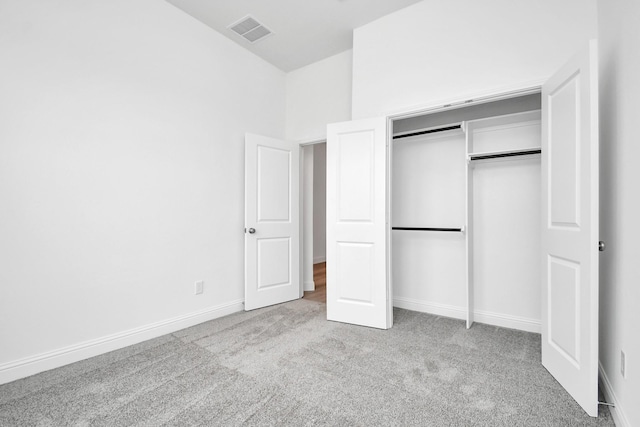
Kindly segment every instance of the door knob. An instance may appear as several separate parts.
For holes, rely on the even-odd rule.
[[[249,228],[248,231],[250,234],[253,234],[257,231],[253,228]]]
[[[605,250],[606,247],[605,242],[601,241],[600,241],[599,242],[598,248],[600,252],[606,251]]]

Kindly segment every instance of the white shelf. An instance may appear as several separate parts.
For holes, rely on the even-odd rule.
[[[509,114],[498,116],[490,117],[468,121],[467,124],[468,129],[473,132],[489,129],[494,130],[503,127],[507,127],[515,125],[520,126],[526,125],[530,123],[539,123],[541,119],[541,110],[534,110],[532,111]]]

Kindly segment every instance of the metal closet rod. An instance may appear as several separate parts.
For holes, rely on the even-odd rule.
[[[541,149],[534,149],[532,150],[525,150],[516,152],[500,153],[481,155],[472,155],[470,158],[471,161],[480,160],[499,158],[510,157],[522,156],[536,154],[541,154]]]
[[[445,127],[429,129],[406,134],[399,135],[393,136],[393,139],[399,139],[404,138],[421,135],[439,132],[452,130],[461,129],[461,124],[456,124],[458,125],[447,126]]]
[[[432,227],[392,227],[392,230],[397,230],[420,231],[431,231],[452,232],[462,232],[465,230],[462,228],[452,228]]]

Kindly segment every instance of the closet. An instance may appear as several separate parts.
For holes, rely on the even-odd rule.
[[[529,95],[394,121],[391,149],[391,271],[394,306],[467,320],[469,328],[474,321],[540,333],[540,254],[541,194],[540,155],[541,131],[540,94]]]
[[[433,104],[423,110],[328,125],[327,134],[327,319],[382,329],[393,328],[393,306],[467,320],[468,327],[477,322],[541,333],[541,362],[590,415],[597,415],[598,353],[598,248],[605,248],[599,241],[597,44],[594,40],[542,83],[539,91],[533,88],[444,105]]]

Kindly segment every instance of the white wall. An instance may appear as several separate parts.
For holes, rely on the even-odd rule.
[[[540,229],[541,219],[541,159],[534,157],[523,157],[500,161],[478,162],[471,171],[473,179],[473,284],[473,305],[476,321],[535,332],[541,332],[541,270],[540,265],[541,243]],[[537,134],[539,142],[540,128],[538,124],[537,129],[519,129],[524,135],[519,140],[527,139],[530,134]]]
[[[465,225],[466,180],[465,135],[460,130],[409,137],[392,141],[392,227],[434,227],[457,228]],[[394,230],[391,235],[393,306],[448,316],[466,318],[466,262],[465,237],[464,233]]]
[[[353,54],[353,104],[352,115],[354,119],[384,115],[456,99],[465,99],[498,90],[504,91],[533,84],[538,84],[560,66],[589,39],[596,37],[596,0],[482,0],[425,0],[355,30]]]
[[[640,321],[640,274],[637,266],[640,255],[638,244],[640,237],[637,224],[640,213],[640,205],[637,186],[640,181],[640,170],[637,166],[640,153],[637,134],[640,64],[640,33],[637,28],[640,21],[640,2],[625,0],[600,0],[599,4],[600,68],[600,111],[601,185],[600,189],[601,237],[607,244],[607,249],[600,256],[600,362],[606,378],[605,383],[610,393],[609,398],[615,401],[616,407],[613,411],[618,426],[640,426],[640,340],[638,332]],[[620,350],[625,351],[627,359],[627,379],[620,375]]]
[[[0,260],[0,382],[123,345],[241,308],[243,296],[243,231],[244,131],[284,138],[285,122],[285,74],[168,4],[157,0],[72,1],[7,0],[0,3]],[[205,280],[204,295],[194,296],[195,280]]]
[[[313,145],[314,154],[313,181],[313,262],[318,263],[326,261],[326,143]]]
[[[286,100],[287,122],[286,136],[288,140],[301,141],[314,141],[326,139],[326,125],[330,123],[351,120],[351,88],[352,66],[352,51],[350,50],[288,73],[286,79],[287,96]]]

